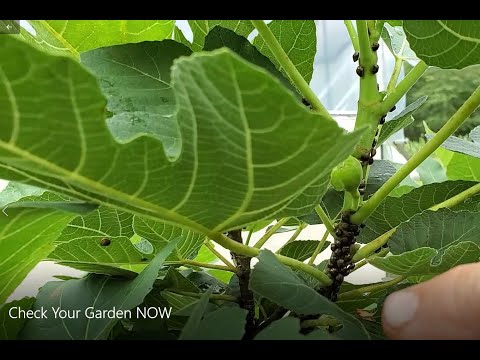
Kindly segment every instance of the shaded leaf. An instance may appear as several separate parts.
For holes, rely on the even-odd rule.
[[[20,300],[16,300],[6,304],[0,307],[0,340],[15,340],[17,336],[22,329],[28,319],[24,317],[19,317],[19,311],[21,310],[26,311],[30,310],[36,298],[26,297]],[[19,308],[17,310],[13,308]]]
[[[227,47],[246,60],[265,69],[272,75],[279,79],[281,83],[291,90],[300,100],[300,97],[293,86],[287,78],[279,71],[268,57],[264,55],[244,37],[235,33],[234,31],[217,26],[209,32],[205,39],[203,51],[210,51],[224,47]]]
[[[340,309],[337,305],[326,298],[320,295],[314,290],[306,285],[291,269],[281,264],[271,252],[267,250],[262,250],[258,257],[259,261],[252,270],[250,281],[250,288],[256,293],[300,315],[326,314],[334,316],[343,323],[343,327],[338,333],[339,337],[354,339],[363,339],[370,337],[360,322],[351,315]]]
[[[245,331],[246,317],[247,311],[236,307],[224,307],[209,313],[202,319],[196,330],[190,336],[186,337],[191,340],[241,340]]]
[[[287,244],[281,249],[280,254],[292,258],[296,259],[300,261],[304,261],[312,256],[320,241],[314,240],[298,240]],[[321,250],[321,252],[328,248],[330,246],[330,242],[326,241],[324,245]]]
[[[181,149],[181,141],[175,114],[176,110],[175,95],[171,85],[170,69],[174,60],[182,56],[188,56],[193,52],[186,46],[171,40],[165,40],[160,42],[145,42],[138,44],[129,44],[98,49],[82,54],[81,60],[97,77],[102,90],[108,100],[107,109],[114,114],[107,121],[109,129],[116,140],[121,143],[128,143],[141,136],[150,136],[162,142],[167,158],[175,159],[179,156]]]
[[[198,332],[199,331],[201,322],[206,310],[209,303],[209,297],[211,294],[211,290],[207,290],[198,301],[195,306],[193,311],[183,329],[179,337],[179,340],[193,340]]]
[[[133,280],[127,280],[92,274],[83,279],[58,282],[50,282],[41,288],[33,309],[47,308],[45,309],[58,308],[73,311],[78,310],[78,317],[71,319],[63,319],[50,316],[46,319],[31,319],[24,328],[21,334],[22,338],[29,339],[106,339],[114,325],[119,319],[117,314],[113,319],[106,316],[96,317],[92,319],[87,318],[85,312],[88,307],[92,307],[96,310],[114,310],[128,311],[141,304],[146,296],[151,290],[160,268],[168,255],[176,245],[176,241],[171,241],[152,261],[146,269]],[[124,313],[127,317],[129,313]]]
[[[250,20],[187,20],[190,26],[193,34],[193,41],[191,47],[193,51],[198,51],[202,50],[204,45],[205,39],[207,35],[215,26],[220,26],[232,30],[236,33],[246,38],[254,29],[254,27]]]

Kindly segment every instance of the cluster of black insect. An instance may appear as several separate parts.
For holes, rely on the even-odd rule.
[[[365,69],[362,65],[358,65],[357,69],[356,67],[356,72],[358,76],[363,77],[365,73]],[[377,64],[373,65],[371,69],[370,69],[372,74],[376,74],[379,70],[379,66]],[[356,62],[359,60],[360,56],[359,52],[355,52],[352,57],[353,61]],[[377,51],[379,48],[379,44],[375,41],[371,46],[372,51]]]
[[[321,289],[320,293],[328,298],[332,301],[336,301],[338,292],[345,276],[352,272],[355,266],[352,260],[352,253],[356,239],[359,234],[359,225],[353,224],[350,221],[350,213],[343,213],[341,220],[335,229],[335,238],[334,242],[331,246],[332,253],[327,266],[328,273],[332,280],[332,284],[328,287]]]

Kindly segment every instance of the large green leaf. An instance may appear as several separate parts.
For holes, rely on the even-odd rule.
[[[47,183],[57,191],[111,206],[150,218],[166,220],[203,233],[240,227],[253,221],[280,214],[295,216],[311,211],[323,190],[331,169],[351,153],[362,132],[347,134],[333,122],[309,111],[264,70],[252,65],[225,49],[179,58],[172,69],[172,85],[176,95],[178,109],[177,118],[182,136],[182,153],[175,163],[168,160],[159,141],[150,137],[142,137],[122,146],[114,141],[104,122],[105,100],[98,87],[96,79],[70,58],[53,56],[41,52],[11,36],[6,36],[0,44],[0,51],[10,54],[0,59],[2,85],[0,91],[0,177],[34,184]],[[36,126],[40,118],[43,123],[42,127]]]
[[[306,335],[300,334],[300,319],[291,317],[287,317],[276,321],[271,324],[266,328],[259,333],[255,338],[255,340],[326,340],[331,338],[327,332],[318,329]]]
[[[367,243],[403,222],[407,221],[415,215],[469,188],[476,183],[461,181],[448,181],[440,183],[434,183],[417,188],[399,197],[387,197],[365,221],[365,225],[357,239],[360,243]],[[480,197],[475,197],[474,202],[469,205],[480,204]],[[455,208],[458,209],[460,205]]]
[[[447,69],[460,69],[480,62],[480,49],[477,44],[480,42],[480,26],[477,20],[403,20],[403,27],[411,47],[418,57],[423,60],[429,65]]]
[[[480,254],[480,238],[479,234],[480,226],[480,212],[462,211],[456,212],[449,209],[441,209],[435,212],[427,211],[417,214],[408,221],[401,224],[397,229],[388,242],[391,252],[395,255],[384,258],[376,258],[369,261],[374,265],[392,273],[409,276],[414,275],[424,275],[437,274],[445,271],[456,265],[478,261]]]
[[[145,297],[151,290],[160,268],[167,257],[176,245],[176,241],[171,241],[155,258],[144,271],[132,280],[119,279],[107,276],[92,274],[83,279],[60,282],[50,282],[41,288],[33,309],[49,309],[48,318],[44,319],[32,319],[25,326],[21,334],[23,339],[106,339],[110,331],[119,319],[118,315],[113,317],[103,316],[90,319],[86,315],[87,308],[93,307],[95,311],[114,310],[124,311],[123,316],[129,317],[127,311],[129,311],[142,303]],[[78,317],[65,319],[55,318],[52,308],[74,311],[78,311]],[[132,319],[136,314],[132,310]]]
[[[138,44],[129,44],[98,49],[82,54],[81,60],[97,77],[103,92],[108,98],[107,109],[114,114],[106,121],[112,134],[118,142],[125,143],[130,142],[143,135],[151,136],[160,140],[163,144],[167,157],[174,159],[178,157],[181,150],[181,141],[175,115],[176,109],[174,92],[171,86],[170,69],[175,59],[181,56],[188,56],[193,52],[187,47],[172,40],[158,42],[145,42]]]
[[[267,250],[262,250],[258,257],[259,261],[252,270],[250,281],[250,288],[256,293],[300,315],[327,314],[334,316],[343,323],[343,327],[338,334],[342,338],[362,339],[369,338],[369,335],[361,323],[353,316],[340,309],[337,305],[326,298],[320,295],[313,289],[308,286],[289,268],[281,264],[271,252]]]
[[[480,256],[480,249],[477,244],[467,241],[448,247],[440,258],[437,250],[426,247],[419,248],[415,250],[409,251],[399,255],[393,255],[383,258],[379,257],[369,260],[369,263],[378,268],[387,272],[404,276],[421,275],[437,275],[450,269],[458,265],[469,263],[477,262]]]
[[[424,104],[428,97],[429,96],[423,96],[416,100],[412,103],[407,106],[401,113],[396,116],[391,120],[386,122],[383,126],[379,137],[378,144],[379,145],[383,144],[389,137],[407,126],[413,122],[412,114],[421,106]]]
[[[418,214],[414,216],[408,221],[401,224],[390,238],[388,242],[390,250],[393,254],[399,254],[419,248],[424,247],[429,247],[439,250],[440,254],[448,247],[459,242],[469,241],[480,244],[480,212],[458,211],[453,211],[447,208],[444,208],[434,212],[428,211]]]
[[[0,307],[0,340],[12,340],[16,339],[18,334],[22,329],[27,320],[25,317],[20,317],[20,310],[26,311],[30,310],[33,304],[35,299],[30,297],[26,297],[20,300],[16,300],[6,304]]]
[[[188,22],[191,28],[193,35],[193,41],[191,45],[193,51],[198,51],[202,50],[204,45],[205,39],[207,35],[215,26],[220,26],[232,30],[236,33],[246,38],[254,29],[254,27],[250,20],[189,20]]]
[[[51,209],[9,209],[8,216],[0,211],[0,304],[3,304],[9,296],[35,266],[39,262],[45,258],[52,250],[54,241],[65,227],[76,215]]]
[[[292,62],[296,67],[305,80],[309,83],[313,74],[313,66],[315,55],[317,50],[316,27],[314,20],[273,20],[268,26]],[[265,55],[271,59],[283,73],[283,70],[271,51],[261,36],[257,36],[254,40],[254,45]]]
[[[223,47],[227,47],[242,57],[246,60],[267,70],[274,76],[280,80],[285,86],[293,91],[297,97],[301,98],[291,83],[275,66],[269,58],[264,55],[244,37],[235,33],[234,31],[218,26],[212,29],[206,37],[203,50],[210,51]]]
[[[59,53],[69,53],[76,55],[82,52],[101,47],[118,44],[142,42],[142,41],[161,40],[171,37],[174,26],[174,20],[29,20],[30,25],[35,29],[36,35],[33,37],[34,41],[44,48],[52,52]]]
[[[296,259],[300,261],[304,261],[312,256],[320,241],[312,240],[298,240],[287,244],[281,249],[280,254],[286,256]],[[324,245],[320,251],[323,251],[330,246],[330,242],[326,241]]]

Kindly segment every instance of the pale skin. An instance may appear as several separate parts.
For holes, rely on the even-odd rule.
[[[386,299],[382,314],[382,322],[385,334],[391,339],[480,339],[480,263],[471,264],[458,266],[430,280],[392,294]]]

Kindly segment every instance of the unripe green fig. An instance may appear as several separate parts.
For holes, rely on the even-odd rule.
[[[363,172],[361,164],[358,159],[350,155],[347,159],[333,169],[331,175],[331,183],[335,190],[339,191],[343,191],[352,192],[357,191],[363,176]]]

